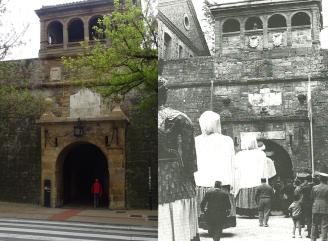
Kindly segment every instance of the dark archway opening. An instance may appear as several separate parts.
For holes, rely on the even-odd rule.
[[[256,17],[252,17],[248,18],[245,25],[245,29],[248,30],[252,30],[263,29],[263,24],[260,18]]]
[[[50,45],[55,44],[62,44],[63,42],[63,25],[58,21],[52,21],[48,26],[47,32],[48,34],[48,42]]]
[[[103,39],[105,38],[105,33],[104,35],[105,28],[103,24],[102,25],[103,17],[101,16],[94,16],[96,17],[92,17],[89,22],[89,38],[90,40]]]
[[[298,12],[300,13],[296,13],[292,18],[292,26],[307,26],[311,25],[311,21],[309,15],[303,12]]]
[[[225,21],[223,25],[223,33],[236,32],[240,31],[240,24],[238,20],[234,19],[230,19],[226,21]]]
[[[107,162],[106,158],[99,148],[91,144],[84,143],[73,146],[67,153],[64,159],[63,168],[63,205],[93,205],[93,198],[91,192],[91,187],[93,182],[97,177],[100,181],[103,188],[103,193],[100,202],[100,206],[108,207],[108,196],[109,184],[108,182],[109,178]]]
[[[287,25],[286,20],[284,16],[279,14],[275,14],[273,15],[269,18],[268,25],[269,28],[283,28],[287,27]]]
[[[293,180],[293,168],[291,159],[287,151],[283,147],[276,143],[270,140],[259,140],[264,143],[265,147],[265,151],[268,157],[271,158],[274,163],[277,175],[270,179],[269,178],[269,183],[275,190],[275,196],[273,202],[273,210],[283,210],[283,190],[284,186],[288,180]]]
[[[83,41],[84,39],[84,26],[82,20],[78,19],[74,19],[76,20],[71,21],[68,28],[68,41],[71,42],[76,42]]]

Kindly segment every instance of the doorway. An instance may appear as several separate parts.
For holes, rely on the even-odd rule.
[[[275,189],[275,193],[274,198],[272,205],[273,210],[283,210],[284,206],[283,203],[283,189],[287,182],[287,180],[293,180],[293,168],[291,159],[287,151],[281,146],[273,141],[269,140],[261,140],[265,146],[265,152],[268,157],[273,161],[276,170],[276,174],[273,178],[269,179],[269,184]]]
[[[100,206],[104,207],[108,207],[109,187],[109,177],[107,159],[100,149],[95,145],[87,143],[80,143],[76,144],[73,144],[65,149],[58,167],[59,168],[58,173],[58,197],[62,199],[58,202],[66,206],[93,206],[93,198],[91,192],[91,186],[95,179],[98,178],[102,185],[103,191],[100,202]]]

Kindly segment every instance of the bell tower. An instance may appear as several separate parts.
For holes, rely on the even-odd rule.
[[[98,25],[98,20],[102,18],[103,16],[112,12],[114,5],[114,0],[90,0],[85,1],[48,6],[44,6],[40,9],[36,10],[36,13],[40,19],[40,44],[39,59],[59,58],[60,56],[74,55],[83,51],[80,42],[87,41],[92,44],[93,40],[103,38],[103,36],[98,36],[93,27]]]
[[[244,50],[255,51],[290,48],[315,47],[320,47],[320,41],[319,37],[322,27],[322,17],[321,12],[322,8],[322,4],[321,0],[243,0],[239,1],[223,1],[221,3],[210,6],[210,9],[215,19],[215,45],[217,54],[228,54]]]

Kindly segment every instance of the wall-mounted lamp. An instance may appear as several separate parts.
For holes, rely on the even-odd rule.
[[[291,132],[289,132],[289,143],[292,150],[293,148],[293,133]]]
[[[81,137],[85,135],[84,126],[83,127],[82,122],[79,117],[77,123],[74,127],[74,136],[77,137]]]
[[[117,127],[113,127],[112,131],[111,132],[108,136],[105,137],[105,140],[106,146],[110,147],[117,146],[118,144],[118,129]]]
[[[298,94],[297,97],[300,104],[303,105],[304,104],[306,99],[306,95],[304,94]]]

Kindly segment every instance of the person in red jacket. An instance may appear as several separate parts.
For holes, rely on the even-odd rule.
[[[93,194],[94,200],[94,208],[98,207],[99,205],[99,200],[102,194],[102,188],[101,184],[98,179],[95,179],[94,183],[92,184],[91,193]]]

